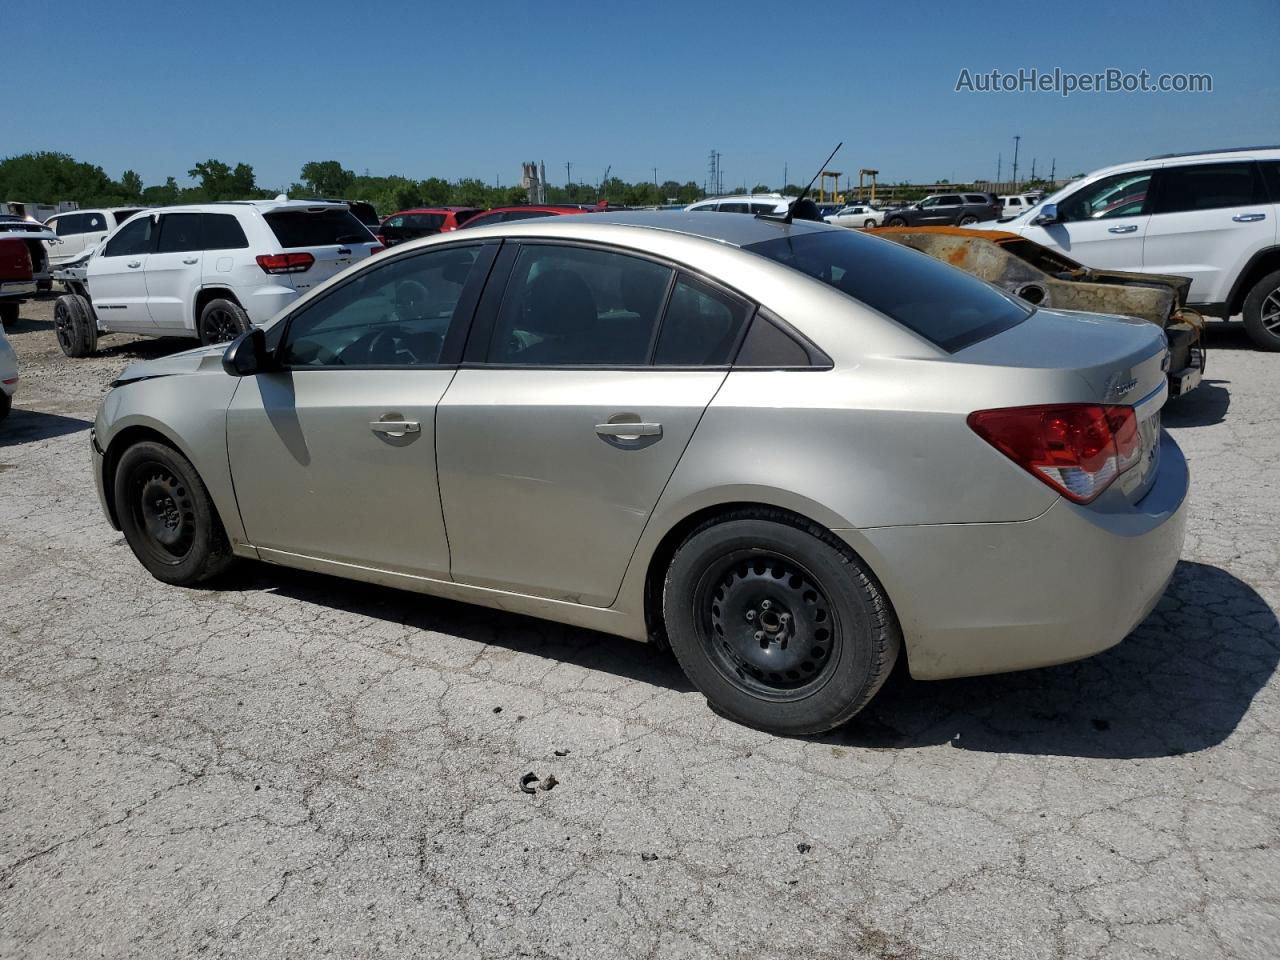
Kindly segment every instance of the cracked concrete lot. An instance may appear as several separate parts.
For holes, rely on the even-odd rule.
[[[100,514],[91,483],[87,429],[106,384],[131,358],[159,356],[188,344],[105,338],[101,357],[67,362],[55,347],[49,302],[29,304],[11,335],[23,368],[18,404],[0,437],[0,957],[882,958],[1008,960],[1280,957],[1280,579],[1280,441],[1277,412],[1280,357],[1255,352],[1235,329],[1211,329],[1209,382],[1166,410],[1166,423],[1192,462],[1193,502],[1184,559],[1159,609],[1121,646],[1083,663],[1007,676],[926,684],[899,674],[848,728],[818,739],[779,739],[718,719],[664,653],[626,641],[423,597],[251,564],[220,590],[181,590],[151,580]],[[519,781],[529,771],[557,786],[524,794]]]

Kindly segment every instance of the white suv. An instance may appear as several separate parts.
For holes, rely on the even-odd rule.
[[[1161,156],[1102,169],[1064,187],[1012,221],[983,225],[1000,230],[1015,232],[1092,267],[1183,276],[1192,280],[1187,304],[1207,315],[1228,318],[1242,312],[1247,332],[1261,348],[1280,351],[1280,177],[1280,146]]]
[[[280,197],[274,200],[227,202],[146,210],[128,220],[79,263],[69,264],[56,274],[72,290],[55,304],[55,333],[67,356],[83,356],[95,351],[99,332],[121,332],[157,336],[195,337],[205,344],[228,341],[256,324],[261,324],[305,292],[382,247],[344,203],[293,201]]]
[[[720,197],[693,203],[685,207],[685,211],[698,212],[723,212],[761,214],[785,214],[794,198],[775,193],[728,196]]]
[[[44,224],[57,234],[57,239],[46,241],[50,268],[57,268],[74,261],[103,241],[115,229],[140,211],[140,206],[68,211],[49,218]]]

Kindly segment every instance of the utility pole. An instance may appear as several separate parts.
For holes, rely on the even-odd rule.
[[[1031,179],[1033,182],[1036,178],[1035,167],[1036,163],[1036,159],[1034,156],[1031,169]]]
[[[572,181],[571,174],[571,162],[566,162],[566,189]]]
[[[788,166],[786,162],[784,162],[784,175],[782,188],[781,193],[785,193],[789,178]]]
[[[997,171],[997,175],[996,180],[997,185],[1001,182],[1002,168],[1002,153],[998,153]]]
[[[657,168],[656,165],[653,169],[655,193],[655,197],[659,203],[661,202],[660,191],[658,180]]]
[[[1056,156],[1052,161],[1051,168],[1050,181],[1050,185],[1053,186],[1056,182]]]
[[[1012,170],[1012,175],[1014,187],[1016,190],[1017,182],[1018,152],[1020,139],[1021,139],[1020,135],[1015,135],[1014,138],[1015,149]]]

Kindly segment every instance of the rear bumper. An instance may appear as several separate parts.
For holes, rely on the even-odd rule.
[[[290,303],[299,298],[299,292],[289,287],[273,284],[253,288],[243,299],[242,305],[252,322],[257,325],[262,325]]]
[[[1161,463],[1155,485],[1136,506],[1108,513],[1060,499],[1045,513],[1030,521],[870,528],[848,542],[870,554],[866,558],[880,576],[901,622],[912,676],[923,680],[997,673],[1044,666],[1085,658],[1115,645],[1144,620],[1162,596],[1180,556],[1184,536],[1189,476],[1185,459],[1175,442],[1165,434],[1161,440]]]

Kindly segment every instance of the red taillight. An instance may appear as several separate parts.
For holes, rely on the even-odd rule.
[[[380,244],[374,246],[370,248],[369,253],[371,255],[381,252],[385,249],[385,245]]]
[[[1122,473],[1140,461],[1142,450],[1133,407],[1083,404],[1031,406],[977,411],[969,415],[967,422],[976,433],[1019,465],[1068,498],[1078,503],[1088,503],[1097,497]]]
[[[258,255],[255,262],[268,274],[281,274],[305,272],[315,263],[315,257],[309,253],[286,253],[282,254]]]
[[[375,239],[379,245],[379,249],[385,249],[386,245],[386,240],[383,234],[375,234]]]

